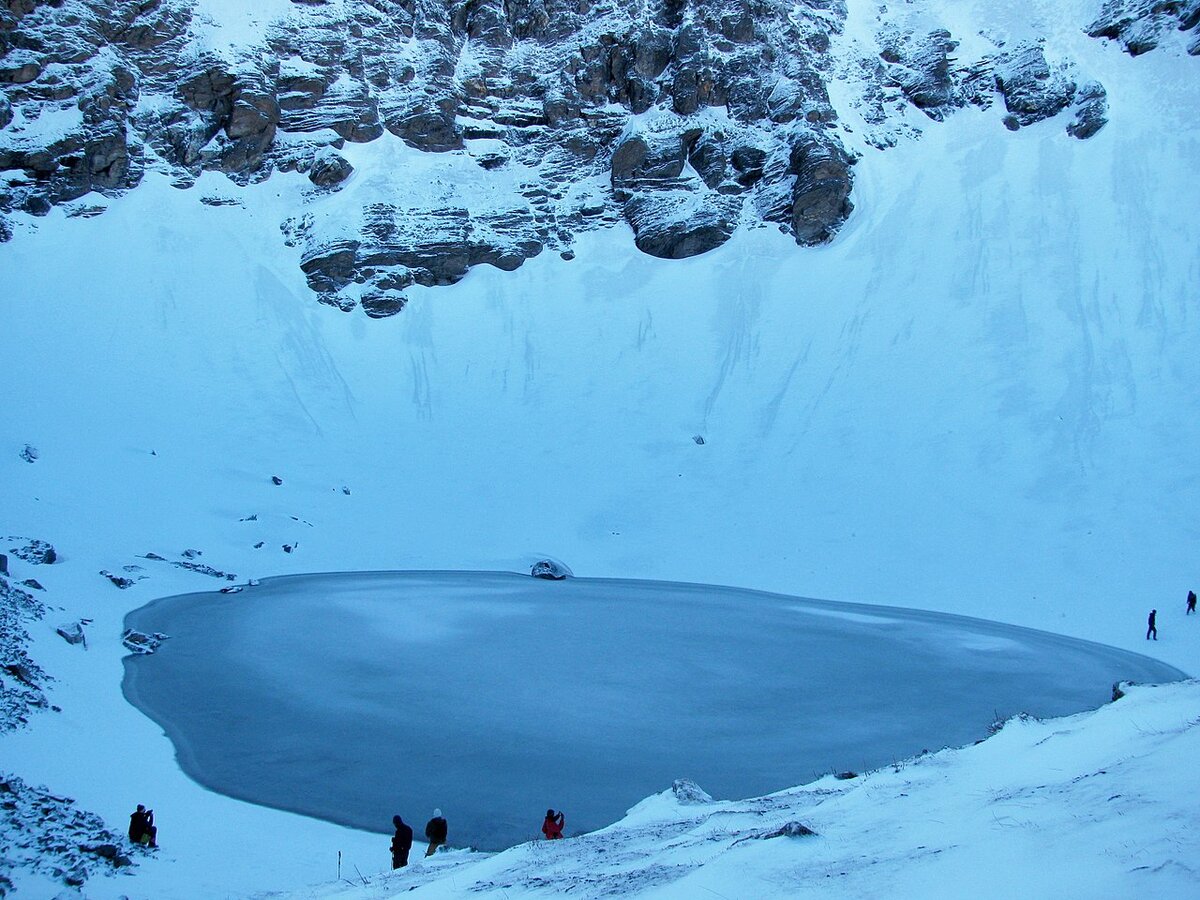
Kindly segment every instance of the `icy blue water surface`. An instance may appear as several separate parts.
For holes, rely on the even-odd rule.
[[[830,771],[869,769],[919,752],[974,741],[996,718],[1024,712],[1043,717],[1077,712],[1105,703],[1116,680],[1171,681],[1183,673],[1144,656],[1056,635],[973,619],[901,609],[825,602],[731,588],[660,582],[590,579],[549,582],[503,573],[408,572],[331,574],[274,578],[235,594],[204,593],[166,597],[128,615],[127,627],[171,635],[155,655],[126,658],[126,698],[165,728],[188,775],[217,792],[375,831],[389,831],[394,812],[420,828],[437,805],[449,819],[451,845],[496,849],[536,836],[546,808],[565,809],[568,834],[612,823],[637,801],[687,776],[718,798],[749,797],[805,782]]]

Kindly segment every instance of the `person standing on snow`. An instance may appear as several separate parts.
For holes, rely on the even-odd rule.
[[[1152,634],[1154,640],[1157,641],[1156,616],[1156,609],[1152,609],[1148,618],[1148,628],[1146,636],[1146,640],[1150,640]]]
[[[1187,601],[1186,614],[1191,614],[1196,612],[1197,598],[1195,591],[1189,590],[1187,597]]]
[[[400,815],[395,815],[392,820],[396,830],[391,842],[392,864],[393,869],[405,867],[408,863],[408,859],[413,840],[413,830],[402,819]]]
[[[542,828],[543,833],[548,840],[563,839],[563,829],[565,822],[564,814],[560,811],[556,813],[554,809],[548,809],[546,815]]]
[[[429,842],[426,857],[431,856],[438,848],[446,843],[448,831],[447,822],[440,809],[434,809],[434,817],[426,824],[425,835]]]

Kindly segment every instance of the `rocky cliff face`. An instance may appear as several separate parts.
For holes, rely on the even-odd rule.
[[[1186,33],[1186,52],[1193,56],[1200,55],[1200,0],[1106,0],[1096,19],[1086,29],[1091,37],[1116,39],[1131,55],[1136,56],[1154,49],[1165,40],[1169,40],[1172,32]]]
[[[136,186],[148,169],[166,172],[184,189],[203,171],[219,171],[241,184],[286,171],[308,175],[312,205],[281,224],[317,297],[334,306],[383,317],[401,309],[409,285],[449,285],[483,262],[508,270],[548,248],[569,256],[576,234],[625,220],[640,251],[666,258],[689,257],[723,244],[739,224],[773,223],[804,245],[829,241],[852,212],[854,147],[894,144],[911,109],[940,122],[957,108],[1004,102],[1012,130],[1067,111],[1070,134],[1085,139],[1105,124],[1105,88],[1078,75],[1069,61],[1049,61],[1041,44],[997,45],[988,57],[960,63],[951,31],[915,27],[881,7],[869,45],[845,38],[845,0],[295,0],[282,4],[249,44],[223,43],[204,0],[0,0],[0,240],[11,237],[11,220],[65,204],[71,214],[94,214],[98,207],[75,202],[92,192],[111,196]],[[396,173],[383,189],[354,195],[354,215],[331,214],[321,199],[354,181],[345,145],[382,140],[387,132],[415,151],[441,157],[435,178]],[[1114,0],[1093,34],[1127,34],[1135,11],[1193,26],[1197,5]],[[853,82],[848,97],[871,131],[852,141],[827,88],[836,78]]]

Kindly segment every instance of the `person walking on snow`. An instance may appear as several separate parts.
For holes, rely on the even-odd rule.
[[[129,837],[130,841],[136,844],[146,844],[153,848],[157,847],[156,840],[157,829],[153,822],[153,810],[147,810],[144,805],[138,804],[135,812],[130,816]]]
[[[413,840],[413,830],[402,819],[400,815],[395,815],[392,820],[395,827],[395,833],[391,841],[392,869],[404,868],[408,863],[408,859]]]
[[[548,809],[546,815],[542,828],[543,833],[548,840],[563,839],[563,829],[565,822],[564,814],[560,811],[556,813],[554,809]]]
[[[1150,640],[1152,635],[1154,640],[1157,641],[1156,616],[1156,609],[1152,609],[1148,618],[1148,628],[1146,636],[1146,640]]]
[[[434,816],[427,824],[425,828],[425,835],[429,842],[426,857],[430,856],[442,845],[446,843],[448,831],[447,822],[440,809],[434,809]]]
[[[1186,614],[1191,614],[1196,612],[1197,596],[1194,590],[1189,590],[1187,597],[1187,603]]]

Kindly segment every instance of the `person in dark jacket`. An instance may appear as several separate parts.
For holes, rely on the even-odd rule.
[[[438,848],[446,843],[448,831],[447,822],[440,809],[434,809],[434,817],[426,824],[425,835],[429,842],[426,857],[431,856]]]
[[[1187,601],[1186,614],[1191,614],[1196,612],[1197,598],[1195,591],[1189,590],[1187,597]]]
[[[157,829],[153,822],[153,810],[147,810],[144,805],[138,804],[135,812],[130,816],[129,835],[130,841],[136,844],[147,844],[151,847],[157,847],[156,839]]]
[[[564,814],[560,811],[556,812],[552,809],[548,809],[546,815],[542,828],[543,833],[547,839],[562,839],[565,820]]]
[[[392,868],[397,869],[407,866],[409,855],[413,840],[413,830],[402,819],[400,815],[395,815],[392,820],[395,827],[395,833],[391,842]]]
[[[1154,640],[1157,641],[1156,616],[1156,609],[1152,609],[1148,617],[1148,628],[1146,636],[1146,640],[1150,640],[1152,635]]]

